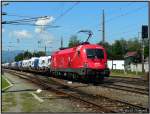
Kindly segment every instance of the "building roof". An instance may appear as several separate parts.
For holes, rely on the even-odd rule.
[[[125,58],[128,57],[132,57],[137,56],[137,52],[135,51],[131,51],[133,52],[128,52],[126,53]]]

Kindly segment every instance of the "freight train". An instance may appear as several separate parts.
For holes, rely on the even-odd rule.
[[[105,78],[103,77],[108,77],[110,73],[109,69],[107,67],[107,55],[105,50],[102,46],[94,44],[91,44],[87,42],[86,43],[78,45],[78,46],[71,48],[60,50],[55,52],[50,56],[37,57],[33,57],[30,59],[17,62],[8,63],[2,64],[2,67],[17,70],[27,71],[42,72],[49,72],[50,75],[55,77],[67,79],[72,80],[83,80],[96,82],[97,81],[101,81]]]
[[[53,76],[57,78],[59,78],[71,80],[83,80],[89,82],[98,82],[104,80],[105,77],[109,77],[110,71],[107,66],[107,55],[105,50],[102,46],[95,44],[91,44],[88,42],[84,42],[72,48],[64,48],[60,50],[53,53],[52,54],[51,56],[38,57],[34,57],[28,60],[18,61],[20,62],[14,62],[10,63],[2,64],[2,67],[8,68],[16,70],[30,71],[35,72],[48,72],[49,76]]]

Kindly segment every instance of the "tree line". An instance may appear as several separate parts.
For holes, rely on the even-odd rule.
[[[114,43],[111,44],[107,42],[102,42],[102,41],[96,44],[101,45],[106,49],[108,59],[115,60],[119,60],[124,59],[124,55],[125,56],[127,52],[134,51],[135,51],[139,54],[140,58],[142,53],[142,48],[141,41],[140,41],[136,38],[131,39],[127,40],[126,40],[122,38],[123,39],[117,40],[115,40]],[[18,54],[15,58],[15,61],[20,61],[26,59],[30,59],[32,57],[37,57],[44,56],[46,55],[44,51],[32,52],[26,51],[23,53]],[[80,41],[76,35],[72,35],[74,36],[71,36],[68,44],[69,49],[70,47],[74,47],[80,44],[81,42],[82,44],[81,39]],[[144,48],[144,56],[145,58],[149,56],[149,46],[148,39],[145,39],[144,42],[145,47]],[[138,59],[141,60],[141,59],[142,58]]]
[[[15,57],[15,61],[22,61],[20,60],[30,59],[32,57],[36,57],[45,56],[46,55],[44,51],[32,52],[26,51],[22,53],[20,53]]]

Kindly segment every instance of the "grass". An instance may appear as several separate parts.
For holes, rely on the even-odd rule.
[[[3,76],[1,76],[2,80],[2,90],[10,85]]]
[[[17,104],[15,97],[16,96],[12,93],[6,93],[2,95],[2,112],[8,112],[11,107],[15,107]]]
[[[38,102],[34,99],[32,95],[28,93],[4,93],[2,97],[2,112],[8,112],[13,111],[11,110],[18,108],[16,107],[19,102],[20,104],[18,105],[21,105],[21,111],[24,112],[33,112],[35,107],[36,106]],[[17,101],[16,94],[19,94],[21,98],[20,99],[19,97],[20,101]]]
[[[129,77],[139,77],[144,76],[144,73],[140,72],[137,72],[137,75],[136,72],[126,71],[125,73],[124,70],[111,70],[111,72],[110,76],[114,77],[115,76]]]
[[[34,112],[34,110],[39,102],[35,100],[31,94],[27,93],[21,93],[22,101],[21,103],[22,107],[22,111],[25,112]]]

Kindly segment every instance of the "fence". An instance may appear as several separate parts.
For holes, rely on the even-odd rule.
[[[112,69],[115,70],[124,70],[125,69],[124,64],[124,60],[108,60],[107,62],[108,68],[112,70]],[[138,64],[131,64],[128,66],[128,70],[132,71],[133,73],[135,71],[142,72],[142,64],[140,63]],[[145,72],[149,72],[149,63],[147,62],[144,63],[144,68]]]
[[[130,68],[132,72],[135,71],[142,72],[142,64],[130,64]],[[148,62],[146,63],[144,63],[144,68],[145,72],[148,72],[149,70],[149,66]]]

